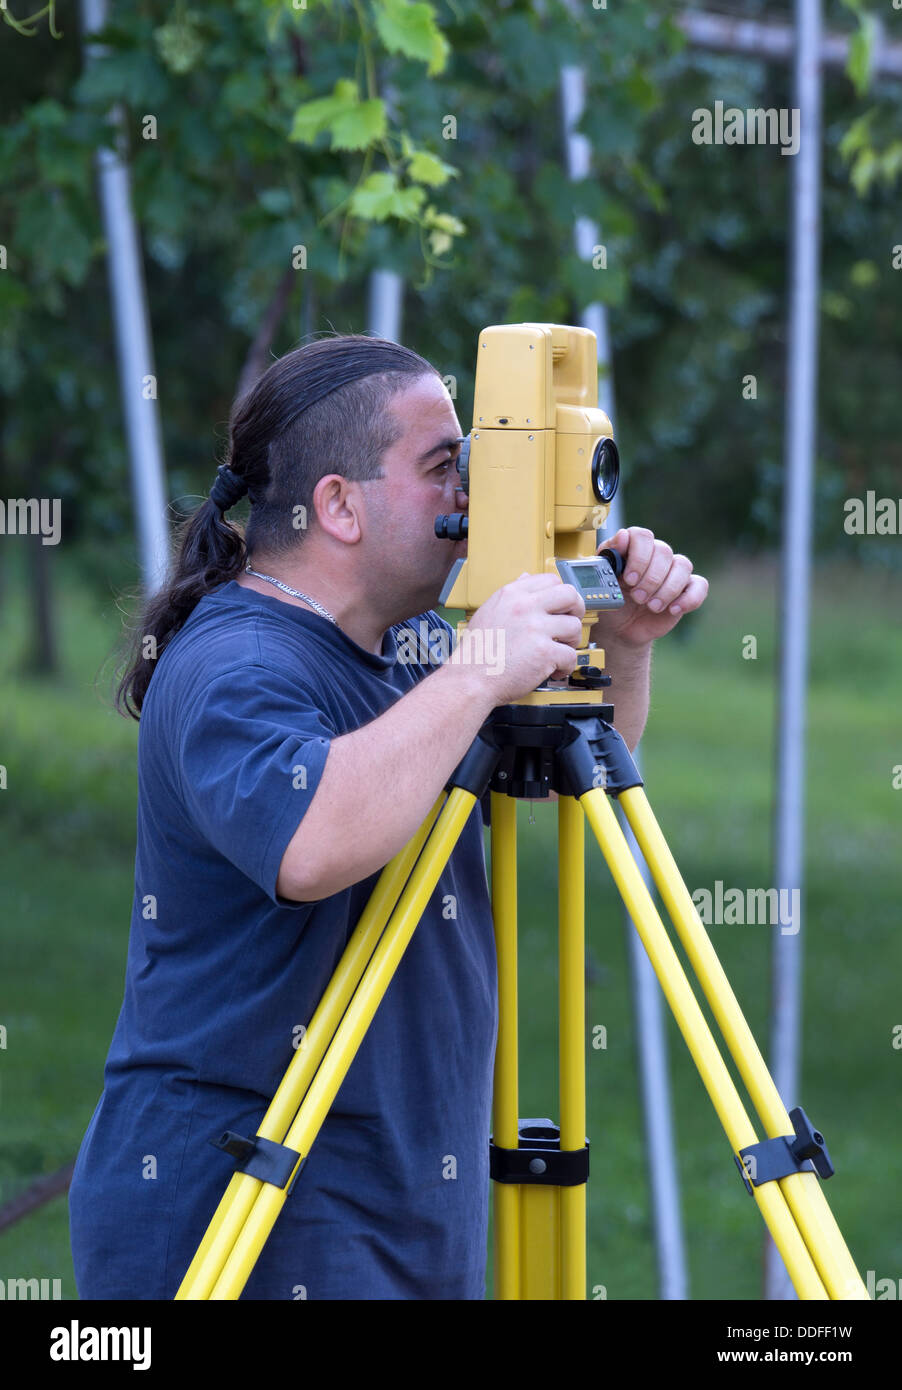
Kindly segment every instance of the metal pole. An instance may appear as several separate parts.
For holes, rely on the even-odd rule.
[[[691,10],[677,16],[675,22],[694,46],[718,52],[747,55],[773,61],[790,61],[796,54],[794,25],[770,20],[751,20]],[[873,54],[873,75],[883,77],[902,78],[902,43],[886,42],[881,36]],[[819,54],[823,67],[844,70],[849,57],[850,38],[848,34],[822,33],[819,40]]]
[[[660,1298],[666,1300],[679,1300],[688,1298],[688,1279],[676,1163],[670,1160],[676,1152],[673,1130],[666,1036],[660,986],[630,917],[625,920],[629,955],[633,1012],[640,1072],[640,1086],[647,1153],[652,1157],[667,1155],[668,1162],[651,1161],[649,1169]],[[589,140],[575,130],[585,105],[585,71],[579,66],[563,66],[560,73],[560,90],[569,178],[574,181],[587,177],[590,166]],[[611,349],[606,306],[599,301],[584,307],[580,323],[595,332],[600,372],[598,404],[614,425],[614,394]],[[599,227],[589,219],[580,216],[574,226],[575,247],[580,259],[592,261],[595,246],[601,244]],[[621,814],[621,822],[628,844],[647,885],[653,892],[649,872],[627,821]],[[608,518],[608,529],[613,533],[622,526],[622,496],[618,492]],[[639,748],[633,755],[641,772]]]
[[[400,342],[404,284],[402,277],[396,272],[382,269],[378,269],[371,272],[369,287],[368,327],[370,332],[384,338],[396,342]]]
[[[793,164],[790,294],[785,431],[785,463],[777,779],[774,859],[777,890],[803,889],[804,849],[806,700],[812,515],[817,398],[821,113],[821,0],[795,0],[796,50],[794,73],[794,102],[800,113],[800,145]],[[771,1072],[787,1108],[798,1104],[802,945],[803,931],[792,933],[775,932],[772,968]],[[767,1242],[765,1297],[769,1299],[794,1298],[792,1286],[772,1241]]]
[[[107,245],[107,264],[114,323],[121,396],[131,468],[132,489],[144,586],[150,594],[162,585],[169,558],[165,479],[151,338],[138,235],[132,208],[128,168],[125,160],[123,110],[117,103],[108,114],[118,150],[102,148],[96,152],[99,194]],[[107,0],[80,0],[86,63],[90,63],[103,49],[89,38],[104,26],[107,16]]]

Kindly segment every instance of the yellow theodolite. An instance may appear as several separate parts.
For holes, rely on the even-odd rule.
[[[254,1140],[227,1132],[218,1143],[237,1158],[236,1170],[176,1296],[180,1299],[238,1299],[298,1175],[477,799],[491,789],[491,890],[498,962],[499,1030],[496,1052],[491,1170],[494,1183],[495,1291],[500,1299],[586,1299],[586,1238],[584,826],[588,820],[732,1147],[742,1179],[757,1204],[801,1299],[868,1299],[868,1294],[824,1197],[820,1180],[833,1172],[824,1140],[799,1107],[787,1114],[644,793],[640,777],[605,700],[604,652],[589,645],[589,632],[601,610],[622,605],[616,552],[596,553],[595,534],[606,518],[620,472],[610,421],[597,407],[596,336],[580,327],[527,323],[486,328],[479,336],[473,424],[458,465],[469,500],[468,512],[436,518],[436,535],[469,540],[467,557],[456,561],[441,596],[447,606],[464,610],[458,640],[465,640],[468,619],[491,594],[523,573],[557,572],[585,597],[583,639],[574,674],[493,712],[417,834],[386,866]],[[545,796],[558,794],[560,1125],[518,1118],[516,798]],[[767,1136],[759,1140],[607,798],[618,798]]]

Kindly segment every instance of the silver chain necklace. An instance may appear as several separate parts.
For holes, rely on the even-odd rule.
[[[312,597],[290,587],[274,577],[263,574],[251,568],[250,563],[245,565],[245,572],[266,581],[271,583],[290,595],[302,600],[313,608],[317,613],[331,622],[337,627],[339,626],[336,618],[322,605]]]

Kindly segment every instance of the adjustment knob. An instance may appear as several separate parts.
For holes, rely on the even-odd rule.
[[[438,538],[456,541],[467,538],[468,532],[468,515],[464,513],[457,513],[437,516],[435,522],[435,533]]]

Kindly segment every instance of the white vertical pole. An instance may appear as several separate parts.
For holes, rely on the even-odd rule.
[[[400,342],[404,285],[401,275],[393,271],[378,269],[371,272],[369,288],[368,328],[371,333],[396,342]]]
[[[804,875],[805,755],[811,541],[817,397],[821,134],[821,0],[795,0],[796,41],[794,71],[794,104],[800,113],[800,146],[793,160],[790,295],[785,432],[785,467],[776,813],[774,827],[775,886],[780,890],[798,889],[801,900]],[[799,1050],[802,947],[803,931],[785,934],[775,928],[772,967],[771,1072],[787,1109],[799,1104]],[[789,1299],[795,1296],[779,1254],[768,1237],[764,1296],[769,1299]]]
[[[161,586],[168,564],[169,553],[164,470],[151,338],[138,235],[132,208],[129,175],[122,142],[123,123],[121,107],[115,105],[109,116],[118,151],[100,148],[96,155],[99,193],[107,244],[107,263],[114,324],[122,404],[130,459],[133,499],[144,585],[149,594]],[[89,38],[102,28],[107,18],[107,0],[80,0],[86,63],[96,56],[100,47]]]
[[[680,1203],[661,989],[632,921],[627,917],[626,924],[643,1115],[648,1156],[660,1298],[679,1301],[688,1297],[688,1279]],[[560,73],[560,90],[569,178],[575,181],[587,176],[590,166],[589,141],[575,130],[585,105],[585,73],[580,66],[564,66]],[[615,425],[612,361],[606,306],[599,301],[584,307],[580,323],[595,332],[600,373],[598,405]],[[574,227],[575,248],[580,258],[591,262],[595,246],[601,244],[599,227],[588,218],[578,217]],[[653,891],[649,872],[627,821],[620,816],[627,842],[648,887]],[[623,525],[619,491],[609,514],[608,530],[612,534]],[[641,772],[639,749],[633,756]]]

